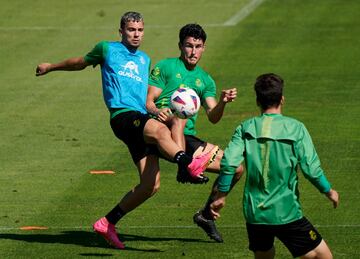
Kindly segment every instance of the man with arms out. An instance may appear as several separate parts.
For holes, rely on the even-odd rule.
[[[215,200],[211,205],[214,218],[220,217],[219,212],[225,203],[225,198],[230,188],[236,168],[245,160],[247,173],[243,199],[243,210],[246,221],[249,243],[249,249],[253,251],[256,258],[275,258],[274,240],[275,236],[286,246],[294,257],[309,258],[332,258],[331,251],[316,229],[303,215],[299,199],[297,167],[301,169],[305,177],[322,193],[333,203],[335,209],[339,204],[339,195],[331,186],[324,174],[310,136],[304,125],[300,121],[281,115],[281,109],[284,101],[283,90],[283,80],[276,74],[263,74],[256,79],[255,88],[257,103],[261,110],[261,115],[247,120],[239,125],[236,129],[221,161],[221,169],[219,179],[218,192]]]
[[[160,173],[158,157],[158,150],[160,150],[163,156],[179,165],[179,170],[184,174],[189,174],[189,179],[197,184],[208,180],[201,172],[205,170],[206,158],[194,159],[188,155],[172,140],[170,131],[165,125],[156,120],[149,117],[145,108],[147,94],[150,59],[144,52],[138,50],[144,34],[144,23],[141,14],[134,12],[127,12],[121,18],[119,31],[122,37],[121,42],[110,42],[104,41],[99,43],[84,57],[71,58],[57,64],[43,63],[36,67],[36,76],[44,75],[49,72],[59,70],[74,71],[83,69],[90,65],[95,66],[100,64],[101,68],[104,101],[110,113],[110,124],[115,135],[127,145],[140,176],[140,183],[127,193],[115,207],[104,217],[95,222],[93,226],[94,230],[105,238],[114,248],[123,249],[124,245],[118,238],[114,225],[127,213],[139,206],[147,199],[156,193],[160,185]]]
[[[197,118],[197,115],[187,120],[180,119],[171,115],[170,104],[170,97],[175,90],[181,87],[185,87],[193,89],[199,96],[203,107],[205,108],[209,121],[216,124],[222,117],[226,104],[233,101],[237,95],[236,88],[222,90],[219,102],[216,101],[216,84],[209,74],[202,69],[198,64],[205,49],[205,44],[207,36],[205,32],[201,26],[197,24],[187,24],[179,31],[179,43],[180,57],[164,59],[157,63],[151,73],[149,81],[149,89],[147,99],[147,110],[160,121],[168,125],[172,133],[172,137],[182,148],[186,148],[186,153],[191,156],[198,157],[214,154],[218,151],[213,163],[208,164],[207,171],[218,172],[220,168],[220,161],[223,154],[222,150],[218,150],[217,146],[206,142],[196,137],[195,123]],[[203,209],[194,215],[194,222],[205,230],[209,237],[218,242],[223,242],[222,238],[216,227],[211,215],[209,205],[213,201],[213,197],[217,184],[217,179],[214,184],[208,201]],[[240,165],[236,171],[236,176],[233,180],[232,186],[239,180],[243,171]],[[184,183],[188,181],[178,172],[177,181]]]

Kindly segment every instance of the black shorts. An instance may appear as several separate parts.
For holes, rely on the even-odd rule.
[[[288,249],[291,253],[293,257],[298,257],[304,255],[318,246],[322,240],[321,236],[311,223],[304,217],[299,220],[286,224],[282,225],[276,225],[246,224],[247,228],[248,235],[249,241],[249,249],[253,251],[266,251],[270,250],[273,246],[274,242],[274,237],[277,237]]]
[[[187,154],[192,157],[196,150],[200,147],[205,148],[207,144],[206,142],[192,135],[185,135],[186,149],[186,154]]]
[[[151,119],[148,114],[143,114],[139,112],[135,111],[129,111],[120,113],[110,120],[111,127],[116,137],[123,141],[127,146],[135,164],[147,155],[154,154],[158,155],[158,151],[156,145],[145,144],[143,133],[146,122]]]

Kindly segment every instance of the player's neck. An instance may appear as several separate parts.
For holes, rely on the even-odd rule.
[[[262,114],[266,113],[269,114],[281,114],[281,105],[277,106],[279,107],[272,107],[262,110]]]
[[[138,47],[131,46],[131,45],[126,42],[122,41],[122,44],[127,48],[129,52],[134,53],[137,51]]]
[[[184,63],[186,68],[188,69],[186,70],[194,70],[196,66],[197,65],[193,65],[186,63]]]
[[[185,59],[181,56],[180,57],[180,58],[184,64],[184,65],[186,69],[191,71],[194,70],[197,65],[198,64],[193,64],[195,65],[187,63]]]

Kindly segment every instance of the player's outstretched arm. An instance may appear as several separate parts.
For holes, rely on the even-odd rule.
[[[333,203],[333,207],[336,208],[338,207],[339,203],[339,195],[337,191],[333,189],[330,189],[330,191],[326,193],[327,198]]]
[[[51,63],[43,63],[39,64],[36,68],[36,76],[39,76],[44,75],[52,71],[60,70],[67,71],[74,71],[81,70],[90,65],[90,64],[85,61],[83,57],[73,57],[75,58],[70,58],[61,62],[53,64]]]
[[[207,114],[210,122],[215,123],[219,122],[223,115],[224,110],[227,103],[232,102],[236,99],[237,95],[237,90],[236,88],[232,88],[230,89],[222,90],[221,95],[218,102],[212,97],[207,97],[205,101]]]

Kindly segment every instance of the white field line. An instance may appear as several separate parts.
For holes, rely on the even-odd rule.
[[[258,6],[262,4],[265,0],[251,0],[248,4],[239,10],[238,12],[225,22],[224,21],[223,26],[234,26],[241,22],[242,21],[255,10]]]
[[[17,27],[13,26],[7,27],[0,27],[0,31],[55,31],[53,30],[60,31],[68,31],[91,30],[112,30],[118,28],[108,26],[104,26],[84,27],[80,26],[70,27],[44,26],[21,26]],[[212,24],[203,24],[204,27],[220,27],[235,26],[243,20],[249,15],[261,4],[266,0],[251,0],[250,2],[238,11],[238,12],[223,23],[217,24],[218,23]],[[168,25],[146,25],[146,29],[170,28],[180,28],[180,25]]]
[[[153,225],[151,226],[123,226],[120,228],[125,229],[194,229],[199,227],[192,225]],[[92,230],[92,227],[88,226],[48,226],[48,229],[40,230],[42,231],[55,230]],[[313,225],[317,228],[360,228],[360,224],[339,224],[337,225]],[[219,226],[220,229],[240,229],[245,228],[245,225],[226,225],[222,226]],[[12,227],[0,226],[0,231],[9,231],[20,230],[20,227]],[[41,231],[39,230],[32,230],[35,231]],[[26,230],[21,230],[24,231]]]

